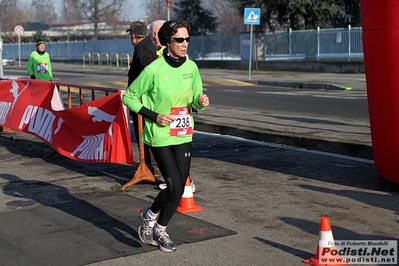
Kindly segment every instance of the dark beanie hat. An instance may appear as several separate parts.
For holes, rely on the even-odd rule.
[[[41,44],[45,44],[45,41],[41,40],[37,40],[36,42],[36,46],[39,46]]]
[[[166,21],[161,27],[159,30],[158,35],[159,40],[161,44],[161,45],[166,46],[168,41],[172,35],[172,31],[177,22],[176,20],[169,20],[171,21]]]

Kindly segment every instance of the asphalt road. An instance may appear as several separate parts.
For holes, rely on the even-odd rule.
[[[262,85],[255,85],[249,81],[245,82],[220,75],[216,76],[204,75],[204,90],[210,97],[212,102],[212,106],[224,108],[235,108],[243,110],[256,110],[264,112],[278,113],[288,115],[296,115],[316,117],[329,117],[367,122],[369,119],[366,90],[362,89],[356,89],[352,91],[332,90],[319,90],[302,88],[282,87]],[[55,81],[64,83],[112,87],[126,87],[126,78],[125,74],[122,70],[120,75],[103,75],[71,73],[67,73],[59,72],[55,74]],[[10,75],[21,76],[25,75],[25,70],[5,69],[5,74]],[[354,81],[348,82],[349,76],[336,75],[343,83],[347,82],[353,84],[360,83],[363,81]]]
[[[366,92],[355,92],[324,90],[285,88],[270,86],[258,85],[256,86],[205,86],[205,92],[209,95],[212,100],[212,105],[227,108],[236,108],[244,110],[261,110],[265,112],[270,112],[288,115],[294,114],[298,115],[314,117],[320,116],[325,117],[343,118],[360,121],[369,121]]]

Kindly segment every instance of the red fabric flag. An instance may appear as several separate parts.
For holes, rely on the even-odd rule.
[[[166,1],[168,5],[168,9],[171,9],[172,7],[172,1],[170,0],[168,0]]]
[[[65,110],[54,82],[34,80],[13,80],[11,81],[0,81],[0,125],[34,135],[46,142],[58,152],[67,157],[77,160],[87,162],[128,163],[133,165],[133,158],[129,131],[126,118],[121,99],[120,92],[87,103],[74,108]]]

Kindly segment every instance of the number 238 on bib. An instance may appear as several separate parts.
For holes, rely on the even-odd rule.
[[[172,115],[176,118],[170,125],[170,135],[173,136],[179,136],[193,134],[193,129],[191,124],[190,115],[190,108],[188,107],[173,107],[175,108],[171,108],[171,115]]]

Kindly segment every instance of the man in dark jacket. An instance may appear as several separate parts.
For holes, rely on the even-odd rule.
[[[131,42],[134,47],[134,51],[128,74],[128,86],[137,78],[144,68],[157,58],[157,47],[153,43],[151,39],[147,34],[148,30],[146,25],[140,21],[136,21],[131,24],[131,26],[125,31],[129,32]]]
[[[139,21],[134,21],[131,25],[126,31],[129,32],[129,36],[132,44],[134,47],[134,51],[132,59],[128,73],[128,87],[137,78],[144,68],[148,65],[153,61],[158,58],[157,53],[157,48],[152,41],[148,34],[147,26],[143,22]],[[145,162],[154,176],[158,181],[161,175],[155,160],[152,155],[148,146],[144,144],[144,148]],[[138,123],[138,118],[137,114],[132,114],[133,123],[137,144],[139,144]],[[143,120],[143,126],[144,124],[144,118]]]

